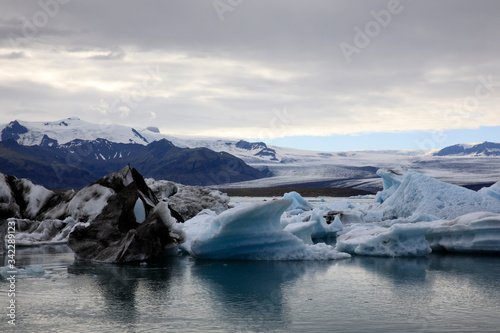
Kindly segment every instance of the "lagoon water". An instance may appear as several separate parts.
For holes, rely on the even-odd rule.
[[[1,316],[0,332],[272,332],[500,332],[500,257],[444,254],[435,254],[418,258],[395,258],[355,257],[343,260],[316,262],[260,262],[196,260],[188,256],[170,258],[153,264],[115,265],[76,262],[70,249],[63,245],[18,249],[16,255],[19,266],[40,265],[45,268],[45,276],[19,279],[16,284],[17,324],[14,329],[7,324],[7,282],[0,281],[0,304],[5,314]]]

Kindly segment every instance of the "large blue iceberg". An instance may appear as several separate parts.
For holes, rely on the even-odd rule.
[[[195,257],[199,258],[218,259],[263,260],[324,260],[350,258],[350,254],[337,252],[333,247],[323,243],[315,244],[302,240],[309,238],[312,229],[288,232],[281,227],[280,218],[293,201],[289,199],[282,199],[238,207],[226,211],[217,216],[206,214],[185,222],[183,227],[187,240],[181,247]],[[300,238],[293,234],[296,233],[300,234]],[[305,225],[306,229],[312,225]]]

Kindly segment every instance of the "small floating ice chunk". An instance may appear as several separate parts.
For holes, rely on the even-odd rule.
[[[294,191],[291,192],[287,193],[284,194],[283,198],[286,199],[290,199],[292,200],[292,204],[290,206],[287,210],[290,213],[294,212],[293,213],[292,215],[299,214],[305,211],[313,210],[313,206],[308,202],[298,193]]]
[[[42,266],[38,265],[34,265],[26,268],[9,267],[9,266],[0,267],[0,275],[5,279],[15,276],[16,279],[31,277],[46,277],[45,270]]]

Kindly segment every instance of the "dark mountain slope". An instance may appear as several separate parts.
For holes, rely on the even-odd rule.
[[[53,142],[49,145],[39,146],[23,146],[11,139],[0,143],[0,172],[18,177],[31,179],[35,184],[40,184],[48,188],[80,188],[106,175],[122,168],[128,164],[133,166],[146,177],[170,180],[188,185],[211,185],[256,179],[265,176],[259,171],[249,166],[240,159],[226,153],[215,152],[206,148],[197,148],[193,149],[176,147],[169,141],[165,139],[153,142],[147,146],[135,144],[114,143],[104,139],[89,141],[77,139],[62,145]]]

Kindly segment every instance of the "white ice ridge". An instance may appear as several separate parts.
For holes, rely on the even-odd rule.
[[[441,219],[452,219],[468,213],[480,211],[486,211],[500,213],[500,184],[498,183],[488,188],[483,189],[477,192],[463,187],[442,182],[411,170],[407,171],[403,176],[397,175],[388,171],[380,170],[376,173],[383,178],[384,190],[377,194],[375,201],[382,204],[377,210],[383,211],[383,219],[409,218],[413,215],[424,214],[428,214]]]
[[[281,227],[279,218],[292,203],[291,199],[282,199],[272,201],[237,207],[226,211],[217,216],[202,214],[184,223],[182,227],[186,234],[187,241],[180,247],[195,257],[214,259],[269,260],[324,260],[350,258],[349,254],[337,252],[332,246],[321,243],[312,245],[310,241],[304,242],[302,239],[310,238],[310,233],[307,237],[305,230],[292,230],[296,233],[301,234],[301,239]]]
[[[500,182],[488,188],[484,188],[477,192],[454,185],[441,182],[410,170],[401,176],[388,171],[377,172],[384,179],[384,190],[377,194],[374,204],[344,210],[339,214],[343,220],[356,221],[337,234],[336,250],[361,255],[386,256],[419,256],[438,251],[500,254]]]
[[[388,228],[379,226],[355,226],[350,230],[337,238],[336,250],[355,254],[373,256],[420,256],[439,251],[496,254],[500,253],[500,214],[496,214],[484,212],[478,212],[465,215],[451,221],[437,220],[438,221],[395,224]]]

